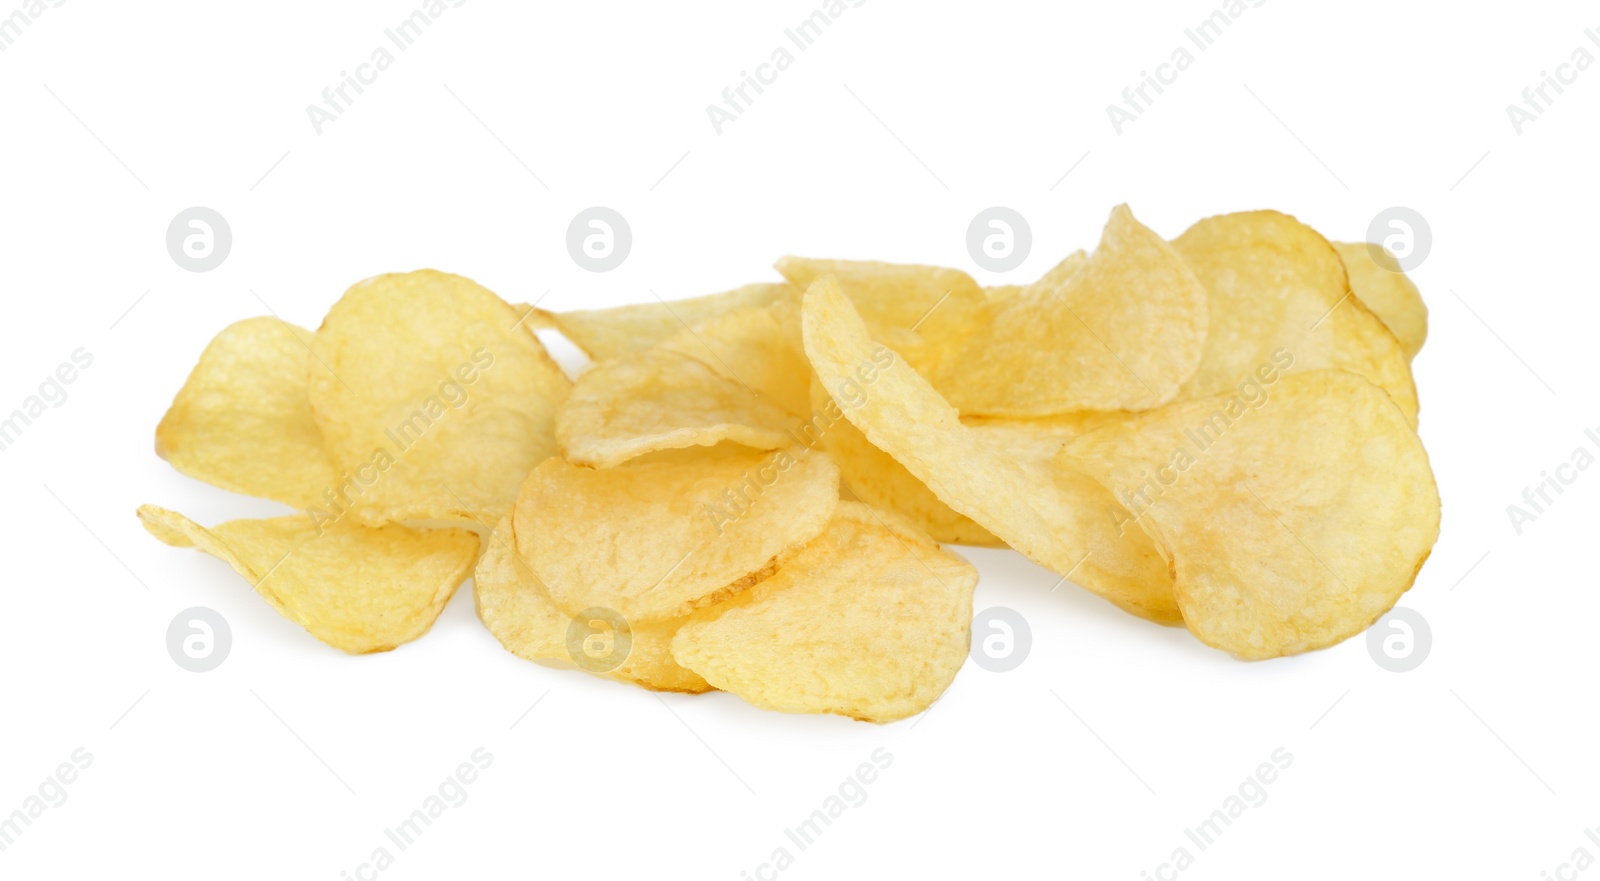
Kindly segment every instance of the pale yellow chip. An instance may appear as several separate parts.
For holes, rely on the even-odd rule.
[[[894,458],[871,444],[858,428],[845,417],[841,405],[833,400],[819,383],[813,383],[813,410],[818,416],[808,428],[808,436],[816,438],[840,467],[842,485],[862,502],[900,513],[939,542],[984,546],[1002,546],[1002,542],[971,519],[953,510]],[[884,347],[884,362],[889,364],[890,352]],[[849,402],[855,398],[847,392],[844,401]]]
[[[800,350],[797,303],[785,299],[766,307],[737,308],[685,329],[648,349],[626,353],[601,363],[581,376],[557,417],[557,435],[562,455],[571,463],[595,467],[613,467],[635,457],[659,450],[711,445],[728,440],[758,449],[777,449],[795,443],[807,409],[810,368]]]
[[[896,721],[926,710],[948,688],[968,655],[976,570],[963,559],[947,552],[901,517],[854,502],[842,502],[825,530],[796,554],[782,562],[776,575],[729,601],[694,613],[673,640],[673,653],[680,663],[704,676],[715,687],[732,692],[757,707],[795,713],[830,713],[878,723]]]
[[[307,362],[311,333],[270,316],[240,320],[221,331],[209,344],[156,430],[156,453],[182,473],[231,491],[275,500],[300,508],[324,503],[323,494],[338,485],[338,477],[310,408],[307,390]]]
[[[1352,291],[1394,334],[1409,360],[1420,350],[1427,336],[1428,311],[1415,284],[1406,275],[1393,255],[1378,243],[1339,243],[1334,244],[1345,266]]]
[[[1071,277],[1088,264],[1089,256],[1086,252],[1080,249],[1069,254],[1038,280],[1023,289],[1031,293],[1046,290],[1055,290],[1064,286]]]
[[[1169,243],[1138,222],[1124,205],[1113,210],[1098,247],[1080,268],[1062,267],[995,310],[992,318],[965,340],[957,355],[942,361],[932,380],[935,386],[962,414],[1031,417],[1085,410],[1145,409],[1172,399],[1200,363],[1208,326],[1206,290]]]
[[[818,377],[870,443],[892,456],[952,509],[968,517],[1034,561],[1072,580],[1134,614],[1168,624],[1179,619],[1167,566],[1153,547],[1130,538],[1133,527],[1118,523],[1113,512],[1097,506],[1106,496],[1088,491],[1097,485],[1081,475],[1015,456],[985,440],[981,433],[962,425],[957,414],[927,382],[896,357],[885,366],[874,358],[877,349],[864,322],[832,280],[824,277],[804,295],[804,346]]]
[[[537,309],[535,319],[545,326],[554,327],[597,362],[645,349],[679,333],[683,328],[736,309],[748,307],[763,307],[795,291],[786,282],[751,284],[720,293],[672,301],[658,301],[597,310],[579,310],[555,313]]]
[[[342,471],[338,508],[315,513],[341,520],[346,510],[368,526],[397,521],[491,523],[511,507],[519,483],[532,467],[556,451],[554,416],[571,385],[516,310],[470,279],[430,270],[374,277],[351,287],[329,312],[315,338],[316,357],[310,361],[310,402],[330,453]]]
[[[1388,392],[1415,426],[1418,405],[1406,355],[1392,333],[1357,297],[1351,295],[1344,265],[1330,243],[1311,228],[1278,211],[1255,211],[1217,216],[1200,221],[1172,243],[1209,291],[1211,319],[1202,364],[1179,393],[1178,400],[1193,400],[1242,389],[1272,373],[1334,368],[1360,374]]]
[[[599,676],[662,691],[697,693],[711,690],[705,679],[678,664],[671,653],[671,641],[686,617],[639,625],[619,620],[606,620],[593,625],[559,609],[529,567],[517,557],[511,517],[503,517],[490,535],[474,574],[474,593],[478,617],[505,648],[520,657],[558,669],[581,669]],[[596,646],[590,634],[600,637]]]
[[[247,580],[274,609],[330,646],[355,654],[390,650],[427,632],[456,589],[471,574],[479,541],[473,533],[461,529],[419,530],[398,525],[370,528],[348,523],[335,524],[321,531],[304,514],[259,520],[233,520],[208,529],[171,510],[145,504],[137,512],[146,529],[169,546],[195,548],[223,560]]]
[[[838,467],[825,455],[796,447],[764,453],[728,444],[712,448],[666,451],[613,468],[595,470],[574,466],[555,456],[530,473],[517,499],[514,527],[519,551],[560,608],[573,613],[592,607],[610,609],[636,625],[673,618],[737,593],[770,574],[779,556],[811,539],[823,528],[839,499]]]
[[[939,367],[986,318],[990,310],[988,297],[970,276],[959,270],[921,265],[784,257],[776,263],[779,270],[797,290],[805,291],[819,278],[832,275],[879,340],[892,348],[914,368],[926,376],[933,376]]]
[[[1440,505],[1434,478],[1420,440],[1392,399],[1362,377],[1342,371],[1324,370],[1285,375],[1255,407],[1234,413],[1231,397],[1185,402],[1138,414],[1077,438],[1062,452],[1061,464],[1083,470],[1105,484],[1134,515],[1174,566],[1176,596],[1187,625],[1203,642],[1252,660],[1324,648],[1370,627],[1410,587],[1438,536]]]

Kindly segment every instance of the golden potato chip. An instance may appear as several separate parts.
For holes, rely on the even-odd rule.
[[[970,518],[1031,559],[1137,615],[1168,624],[1179,619],[1167,566],[1153,547],[1130,538],[1135,530],[1098,505],[1106,496],[1087,491],[1099,485],[1081,475],[1012,456],[960,422],[956,413],[927,382],[897,358],[874,360],[875,346],[866,326],[831,278],[823,278],[806,292],[803,313],[805,349],[820,380],[869,442],[895,458],[950,508]]]
[[[771,403],[796,415],[805,415],[809,404],[810,369],[801,347],[798,296],[779,298],[764,307],[733,310],[706,320],[662,342],[660,348],[672,350],[701,361],[727,378],[735,380]]]
[[[967,517],[953,510],[891,456],[871,444],[858,428],[848,420],[819,382],[813,382],[813,411],[819,415],[813,425],[815,437],[839,466],[842,485],[858,499],[877,508],[898,512],[939,542],[986,546],[1004,545],[994,535]]]
[[[474,594],[478,617],[504,648],[525,659],[560,669],[582,669],[605,678],[641,685],[654,690],[699,693],[711,689],[702,677],[678,664],[671,653],[672,639],[687,617],[640,625],[611,620],[592,628],[556,606],[529,567],[517,558],[511,516],[502,518],[487,541],[474,575]],[[598,632],[602,637],[598,649],[591,649],[589,634]],[[581,638],[576,656],[572,644],[574,635]],[[574,660],[580,655],[585,661],[581,665]]]
[[[833,276],[871,329],[874,337],[894,349],[917,371],[929,377],[985,319],[989,308],[987,296],[971,277],[959,270],[921,265],[783,257],[776,266],[794,287],[802,292],[823,276]]]
[[[394,524],[372,529],[349,523],[333,524],[322,531],[304,514],[259,520],[233,520],[208,529],[170,510],[146,504],[137,511],[147,531],[170,546],[195,548],[223,560],[247,580],[274,609],[330,646],[355,654],[390,650],[427,632],[460,583],[471,573],[479,545],[475,534],[459,529],[417,530]]]
[[[1037,281],[1024,288],[1031,292],[1045,290],[1055,290],[1061,288],[1074,275],[1088,263],[1089,258],[1087,253],[1081,249],[1071,253],[1050,270]]]
[[[968,655],[976,570],[962,558],[946,552],[902,517],[853,502],[841,502],[826,529],[797,553],[780,564],[777,574],[724,603],[693,613],[672,642],[675,658],[718,688],[732,692],[757,707],[787,712],[832,713],[882,724],[925,711],[951,683]]]
[[[1416,425],[1417,399],[1407,360],[1395,336],[1351,293],[1343,263],[1327,240],[1290,216],[1274,211],[1256,211],[1216,216],[1198,222],[1172,243],[1209,291],[1211,322],[1201,366],[1183,387],[1177,400],[1205,398],[1238,388],[1268,368],[1284,372],[1334,368],[1360,374],[1385,390],[1399,405],[1411,424]]]
[[[1172,247],[1120,206],[1111,215],[1099,246],[1083,265],[1055,286],[1048,276],[999,308],[986,324],[968,337],[957,355],[942,361],[933,385],[963,414],[1026,417],[1085,410],[1144,409],[1171,399],[1200,362],[1208,321],[1205,289]]]
[[[1345,266],[1352,291],[1393,333],[1409,360],[1415,357],[1426,339],[1428,316],[1427,309],[1416,286],[1405,274],[1392,254],[1378,243],[1336,243],[1334,245]]]
[[[672,301],[635,304],[599,310],[580,310],[558,313],[536,310],[536,319],[544,326],[554,327],[597,362],[645,349],[679,333],[683,328],[735,309],[746,307],[763,307],[794,291],[787,283],[754,283],[721,293]]]
[[[613,468],[595,470],[574,466],[555,456],[530,473],[517,499],[514,524],[519,554],[532,568],[558,606],[571,613],[594,607],[612,610],[636,625],[677,617],[730,596],[769,575],[778,557],[820,533],[839,500],[838,469],[827,456],[798,446],[766,453],[723,444],[714,448],[663,452]]]
[[[209,344],[156,430],[156,453],[182,473],[230,491],[272,499],[300,508],[323,503],[322,494],[340,480],[310,409],[307,388],[307,362],[311,333],[270,316],[242,320],[224,329]]]
[[[351,287],[329,312],[315,338],[316,359],[310,360],[310,403],[331,455],[342,471],[335,509],[318,511],[318,519],[339,519],[347,509],[368,526],[397,521],[494,522],[513,502],[517,485],[532,467],[555,452],[555,412],[570,391],[570,383],[514,309],[470,279],[431,270],[374,277]]]
[[[1362,377],[1342,371],[1322,370],[1285,375],[1256,407],[1229,417],[1226,397],[1180,403],[1126,417],[1074,440],[1061,455],[1062,464],[1088,473],[1114,491],[1169,560],[1175,574],[1174,590],[1186,624],[1203,642],[1252,660],[1324,648],[1370,627],[1410,587],[1438,535],[1440,505],[1436,485],[1420,440],[1393,400]]]

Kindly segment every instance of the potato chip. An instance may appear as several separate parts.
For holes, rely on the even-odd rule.
[[[330,646],[355,654],[390,650],[427,632],[460,583],[471,573],[479,541],[473,533],[459,529],[419,530],[398,525],[370,528],[348,523],[333,524],[322,531],[304,514],[258,520],[233,520],[208,529],[170,510],[146,504],[137,510],[141,521],[151,534],[173,547],[192,547],[223,560],[247,580],[274,609]]]
[[[813,382],[813,411],[820,415],[812,426],[815,436],[840,468],[842,485],[858,499],[877,508],[898,512],[939,542],[986,546],[1002,546],[1003,542],[969,518],[954,511],[895,459],[873,445],[847,418],[819,383]]]
[[[968,337],[957,355],[942,361],[932,383],[963,414],[1027,417],[1086,410],[1144,409],[1172,399],[1200,362],[1207,331],[1207,297],[1198,279],[1174,249],[1121,206],[1113,211],[1098,248],[1079,269],[1059,268],[1066,279],[1054,285],[1050,275],[998,309],[989,321]]]
[[[1074,275],[1088,263],[1088,254],[1080,249],[1069,254],[1037,281],[1024,288],[1030,292],[1059,289]]]
[[[300,508],[323,503],[322,494],[340,480],[310,409],[307,388],[307,363],[311,333],[270,316],[242,320],[224,329],[209,344],[156,430],[156,453],[182,473],[230,491],[272,499]]]
[[[701,693],[711,689],[702,677],[678,664],[671,653],[671,641],[687,617],[618,628],[615,622],[605,622],[612,630],[596,652],[590,652],[587,640],[579,644],[579,653],[586,654],[585,665],[576,664],[572,642],[575,616],[558,609],[529,567],[517,558],[511,516],[503,517],[487,541],[474,575],[474,594],[478,618],[506,649],[522,658],[560,669],[584,669],[602,677],[663,691]],[[580,620],[580,634],[591,632]],[[598,663],[586,662],[591,655]]]
[[[874,337],[894,349],[917,371],[930,377],[986,317],[989,309],[987,297],[972,278],[960,270],[920,265],[784,257],[777,262],[777,268],[797,290],[806,291],[816,279],[832,275],[871,329]]]
[[[1391,332],[1351,292],[1342,261],[1327,240],[1290,216],[1274,211],[1256,211],[1216,216],[1198,222],[1172,243],[1209,291],[1211,322],[1201,365],[1179,393],[1178,401],[1209,397],[1237,388],[1268,367],[1285,372],[1333,368],[1361,374],[1388,392],[1415,426],[1417,410],[1415,389],[1405,354]]]
[[[925,711],[950,685],[968,655],[976,569],[891,512],[878,512],[861,503],[841,502],[825,530],[791,558],[784,560],[774,576],[726,602],[694,613],[672,641],[675,658],[718,688],[731,692],[758,707],[786,712],[831,713],[883,724]]]
[[[1087,472],[1115,492],[1173,565],[1175,595],[1187,625],[1202,641],[1247,659],[1271,658],[1326,647],[1368,628],[1410,587],[1438,536],[1440,505],[1436,485],[1420,440],[1393,399],[1363,378],[1340,370],[1298,372],[1282,378],[1257,408],[1229,417],[1225,398],[1184,402],[1127,417],[1074,440],[1061,455],[1062,464]]]
[[[820,380],[870,443],[892,456],[953,510],[965,515],[1032,560],[1076,582],[1134,614],[1168,624],[1179,619],[1166,564],[1152,546],[1132,537],[1136,530],[1099,505],[1106,495],[1089,491],[1099,485],[1081,475],[1012,456],[960,422],[956,413],[925,380],[898,358],[873,360],[876,347],[863,321],[830,277],[821,279],[806,293],[803,313],[805,349]]]
[[[316,359],[310,361],[310,403],[331,455],[341,469],[337,508],[317,513],[338,520],[347,509],[368,526],[397,521],[493,522],[512,505],[518,483],[532,467],[556,451],[554,417],[571,385],[515,309],[469,279],[431,270],[374,277],[351,287],[329,312],[315,338]]]
[[[1409,360],[1415,357],[1426,339],[1428,312],[1417,288],[1405,274],[1392,254],[1378,243],[1336,243],[1334,245],[1345,266],[1352,291],[1393,333]]]
[[[535,320],[545,326],[554,327],[597,362],[645,349],[679,333],[683,328],[738,308],[763,307],[786,295],[796,293],[787,283],[754,283],[721,293],[672,301],[658,301],[598,310],[580,310],[556,313],[536,309]]]
[[[723,444],[714,448],[662,452],[613,468],[595,470],[574,466],[555,456],[531,472],[518,495],[514,525],[520,555],[532,568],[558,606],[571,613],[594,607],[612,610],[636,625],[677,617],[737,593],[770,574],[778,556],[805,543],[822,530],[839,499],[838,468],[827,456],[798,446],[766,453]]]

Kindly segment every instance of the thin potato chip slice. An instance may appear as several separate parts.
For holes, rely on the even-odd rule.
[[[679,300],[636,304],[600,310],[580,310],[558,313],[535,309],[537,321],[558,330],[594,360],[600,362],[645,349],[676,335],[684,328],[733,310],[746,307],[763,307],[796,291],[785,282],[749,284],[726,292]]]
[[[250,583],[275,610],[329,645],[354,654],[387,651],[426,633],[461,582],[471,573],[479,541],[473,533],[459,529],[417,530],[397,525],[369,528],[351,524],[335,524],[320,532],[309,517],[298,515],[259,520],[233,520],[208,529],[170,510],[146,504],[138,509],[140,520],[151,534],[173,547],[192,547],[223,560]]]
[[[306,365],[311,333],[270,316],[242,320],[224,329],[209,344],[156,430],[156,453],[182,473],[230,491],[272,499],[301,509],[323,503],[323,493],[340,481],[308,402]]]
[[[806,293],[803,314],[805,347],[820,380],[870,442],[893,457],[952,509],[968,517],[1034,561],[1073,580],[1131,613],[1166,624],[1179,620],[1167,566],[1152,546],[1132,537],[1137,531],[1120,523],[1102,506],[1103,490],[1086,477],[1012,455],[986,441],[981,433],[961,424],[956,413],[927,382],[896,357],[883,367],[873,358],[877,349],[866,326],[831,278],[823,278]]]
[[[571,385],[516,310],[470,279],[430,270],[374,277],[351,287],[329,312],[315,338],[316,359],[311,361],[310,402],[331,454],[347,478],[338,490],[339,509],[320,512],[337,521],[347,509],[368,526],[399,521],[495,522],[512,505],[517,485],[531,468],[555,452],[555,414]]]
[[[1427,309],[1416,286],[1403,272],[1393,254],[1377,243],[1339,243],[1334,244],[1345,266],[1352,291],[1371,311],[1377,315],[1395,336],[1409,360],[1415,357],[1426,339],[1428,316]]]
[[[766,453],[725,445],[713,448],[662,452],[613,468],[595,470],[574,466],[554,456],[529,474],[516,503],[514,529],[520,552],[559,607],[573,613],[594,607],[612,610],[636,625],[677,617],[737,593],[770,574],[781,554],[804,544],[822,530],[839,499],[838,467],[826,456],[798,446]]]
[[[1181,390],[1177,400],[1205,398],[1237,388],[1265,365],[1298,371],[1332,368],[1360,374],[1388,392],[1415,426],[1418,404],[1406,356],[1392,333],[1357,297],[1352,296],[1343,263],[1330,243],[1311,228],[1278,211],[1255,211],[1216,216],[1198,222],[1172,243],[1209,291],[1211,322],[1201,366]]]
[[[1074,440],[1062,454],[1061,464],[1082,470],[1105,484],[1134,515],[1174,566],[1176,596],[1187,625],[1202,641],[1247,659],[1269,658],[1327,647],[1369,627],[1410,587],[1438,535],[1440,502],[1424,448],[1400,409],[1383,391],[1356,374],[1325,369],[1285,375],[1255,409],[1228,415],[1228,398],[1184,402],[1128,417]]]
[[[612,633],[606,652],[626,652],[620,662],[607,658],[593,670],[576,664],[570,642],[574,617],[556,606],[529,567],[517,558],[511,516],[500,521],[490,536],[474,573],[474,592],[477,614],[486,627],[506,649],[522,658],[560,669],[583,669],[609,679],[636,684],[653,690],[700,693],[711,689],[702,677],[678,664],[671,653],[671,641],[686,618],[629,626],[625,638]]]
[[[1171,400],[1200,363],[1208,326],[1207,293],[1183,259],[1167,242],[1137,221],[1125,205],[1113,210],[1098,247],[1081,267],[1062,266],[997,309],[991,320],[966,339],[958,355],[942,361],[932,383],[963,414],[1020,417],[1042,416],[1084,410],[1145,409]]]
[[[694,613],[673,640],[674,657],[718,688],[732,692],[755,706],[784,712],[831,713],[879,723],[902,719],[927,709],[952,682],[968,654],[976,570],[962,558],[946,552],[902,517],[853,502],[841,502],[826,530],[782,564],[774,576],[726,602]]]

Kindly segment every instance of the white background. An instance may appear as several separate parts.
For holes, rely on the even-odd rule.
[[[0,813],[10,813],[79,746],[94,764],[0,856],[4,878],[91,877],[157,865],[163,877],[345,878],[478,746],[495,757],[477,783],[380,877],[749,877],[782,845],[796,860],[780,877],[1152,877],[1179,845],[1196,857],[1182,878],[1552,877],[1600,820],[1594,749],[1597,471],[1587,472],[1519,536],[1505,510],[1597,428],[1595,260],[1600,67],[1588,71],[1518,136],[1504,110],[1600,27],[1592,6],[1268,2],[1250,9],[1120,136],[1104,109],[1170,54],[1217,3],[1071,4],[868,2],[850,9],[720,136],[704,109],[770,54],[816,3],[493,4],[452,7],[320,136],[305,111],[417,3],[72,3],[46,10],[0,57],[0,252],[5,302],[0,413],[16,407],[79,346],[94,362],[0,459],[7,575],[0,615]],[[1414,673],[1381,670],[1361,638],[1306,656],[1249,665],[1119,611],[1007,551],[964,551],[983,570],[976,607],[1012,606],[1032,624],[1034,653],[1013,673],[967,667],[929,715],[887,726],[756,711],[730,695],[666,696],[538,667],[507,654],[478,623],[464,587],[428,636],[384,656],[343,656],[277,615],[219,561],[159,545],[138,527],[134,507],[157,502],[208,523],[282,510],[182,478],[152,454],[152,429],[213,332],[266,310],[312,328],[348,284],[379,272],[435,267],[472,276],[509,300],[566,309],[699,294],[767,278],[783,253],[953,264],[990,283],[1032,280],[1072,248],[1092,246],[1111,206],[1123,201],[1168,237],[1207,214],[1268,206],[1293,213],[1333,238],[1361,238],[1380,209],[1410,205],[1430,221],[1434,248],[1414,275],[1431,307],[1431,337],[1415,364],[1424,436],[1444,499],[1443,535],[1404,604],[1432,624],[1432,653]],[[564,248],[567,221],[588,205],[614,206],[630,220],[636,244],[622,268],[600,276],[577,269]],[[967,222],[991,204],[1015,207],[1032,223],[1033,255],[1005,277],[977,271],[963,245]],[[215,272],[190,274],[166,255],[167,223],[192,204],[217,208],[232,224],[234,250]],[[185,673],[166,654],[168,621],[195,604],[213,607],[232,624],[233,654],[214,673]],[[1213,847],[1201,852],[1183,837],[1280,746],[1295,761]],[[880,746],[894,764],[803,853],[784,837]]]

